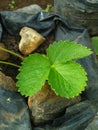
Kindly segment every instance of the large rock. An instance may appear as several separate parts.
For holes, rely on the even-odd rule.
[[[59,116],[66,111],[66,107],[67,107],[73,104],[77,103],[81,100],[80,96],[76,97],[72,99],[67,99],[56,95],[51,89],[47,82],[46,83],[39,92],[31,97],[29,97],[28,101],[29,109],[30,109],[33,122],[36,125],[46,123],[53,120],[57,117]]]
[[[68,18],[70,20],[74,21],[74,22],[79,24],[87,28],[88,29],[90,34],[93,35],[98,35],[98,0],[54,0],[54,8],[55,12],[61,16]]]

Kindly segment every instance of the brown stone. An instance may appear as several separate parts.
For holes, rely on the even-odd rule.
[[[1,87],[7,90],[13,91],[17,91],[17,89],[16,85],[14,81],[11,77],[7,76],[0,71],[0,87]]]
[[[19,49],[22,54],[27,55],[34,51],[34,50],[38,48],[38,46],[44,42],[45,40],[45,38],[33,29],[27,27],[23,27],[20,32],[21,39],[19,45]]]
[[[45,123],[54,119],[59,116],[60,116],[61,113],[65,112],[66,108],[67,107],[80,101],[81,100],[80,96],[76,97],[72,99],[67,99],[63,97],[57,96],[51,89],[47,82],[46,83],[38,93],[33,96],[28,98],[28,105],[30,110],[32,114],[31,114],[33,122],[36,124],[38,124]]]

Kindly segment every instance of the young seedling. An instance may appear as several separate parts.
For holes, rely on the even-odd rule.
[[[50,4],[48,4],[46,8],[47,9],[42,10],[45,12],[51,12],[53,6]]]
[[[73,41],[59,41],[52,44],[50,44],[50,45],[46,51],[46,55],[38,54],[39,53],[32,54],[26,57],[23,61],[20,68],[19,69],[19,73],[16,78],[18,80],[16,84],[18,88],[18,91],[23,95],[27,96],[31,96],[39,91],[45,83],[47,81],[56,94],[67,98],[72,98],[79,95],[82,91],[84,91],[87,84],[87,80],[88,80],[86,71],[84,69],[80,64],[75,61],[82,58],[83,58],[93,53],[92,52],[89,48],[88,48],[79,44],[78,44]]]
[[[11,0],[9,4],[8,5],[10,9],[14,9],[15,8],[15,4],[16,4],[15,0]]]

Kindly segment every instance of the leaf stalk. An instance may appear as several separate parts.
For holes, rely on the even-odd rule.
[[[12,65],[10,66],[18,67],[19,69],[20,66],[16,64],[10,62],[0,61],[1,64]]]
[[[2,47],[0,47],[0,50],[4,51],[13,55],[20,58],[23,62],[24,58],[25,57],[21,56],[21,55],[9,50]]]

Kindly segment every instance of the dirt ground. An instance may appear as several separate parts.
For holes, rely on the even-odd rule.
[[[27,6],[33,4],[37,4],[40,5],[44,10],[46,8],[48,4],[52,4],[53,6],[53,1],[55,0],[14,0],[15,2],[14,10],[15,9],[16,9]],[[3,0],[5,1],[1,1],[0,4],[0,11],[7,10],[11,10],[10,6],[8,5],[10,4],[12,0]]]

